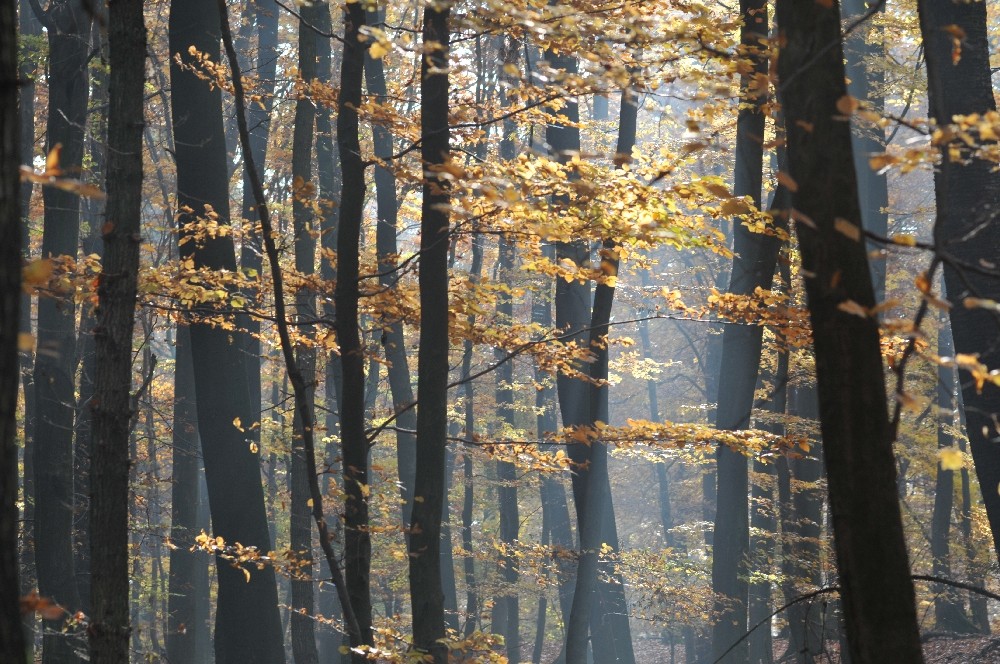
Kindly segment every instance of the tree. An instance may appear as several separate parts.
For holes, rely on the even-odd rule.
[[[35,535],[39,593],[65,607],[71,614],[80,608],[80,599],[76,584],[72,535],[74,514],[73,444],[76,328],[76,308],[71,298],[40,296],[38,305],[37,348],[34,377],[36,406],[35,451]],[[87,118],[88,84],[87,67],[92,19],[84,4],[69,0],[56,0],[38,17],[48,32],[49,60],[48,78],[49,106],[46,127],[47,152],[58,154],[60,171],[73,175],[79,174],[83,159],[83,139]],[[80,200],[77,193],[47,186],[43,191],[45,207],[42,258],[77,257],[80,225]],[[61,620],[47,620],[42,659],[47,664],[60,664],[78,660],[69,638],[61,633]]]
[[[863,243],[859,242],[860,215],[848,124],[839,118],[838,101],[846,97],[838,5],[778,0],[776,15],[783,46],[778,62],[779,88],[785,119],[793,211],[800,246],[815,353],[821,424],[838,568],[851,658],[856,664],[887,661],[922,662],[912,584],[895,487],[895,470],[877,325],[871,315],[852,313],[852,307],[873,308],[874,293]]]
[[[14,0],[4,0],[0,5],[0,589],[0,659],[13,663],[26,663],[26,648],[19,601],[18,510],[17,504],[18,488],[16,418],[19,370],[18,345],[21,291],[21,216],[18,192],[20,185],[19,118],[18,109],[17,12]]]
[[[447,436],[448,332],[448,301],[449,193],[444,168],[450,161],[449,96],[449,26],[450,2],[426,5],[423,17],[421,81],[421,152],[424,174],[423,197],[421,209],[420,264],[419,280],[421,336],[418,359],[418,396],[416,477],[412,521],[408,546],[410,591],[413,616],[413,650],[429,654],[435,664],[446,664],[448,651],[442,640],[445,636],[444,600],[441,582],[439,546],[444,488],[445,449]]]
[[[750,490],[747,458],[739,451],[720,444],[717,459],[717,494],[712,566],[713,591],[721,597],[717,610],[720,615],[713,628],[713,653],[718,659],[747,629],[749,603],[747,578],[750,550],[750,533],[747,502]],[[763,92],[752,87],[756,76],[765,74],[767,65],[759,44],[767,33],[767,5],[759,0],[744,0],[739,4],[742,19],[741,42],[747,69],[741,80],[743,92],[737,119],[734,184],[734,196],[749,196],[755,208],[761,209],[764,131]],[[716,427],[721,430],[749,429],[760,364],[763,330],[761,326],[727,325],[723,332]],[[734,257],[728,292],[740,295],[751,295],[758,289],[770,289],[780,243],[778,235],[753,232],[746,224],[734,221]],[[748,661],[746,645],[740,645],[721,661],[735,663]]]
[[[993,205],[1000,187],[1000,176],[990,162],[975,155],[965,155],[953,138],[940,140],[941,162],[935,173],[936,220],[933,234],[938,257],[944,261],[945,290],[954,301],[950,316],[956,354],[977,356],[979,363],[991,368],[1000,367],[1000,352],[995,343],[997,319],[987,308],[963,305],[966,298],[990,299],[1000,297],[1000,277],[994,268],[984,268],[982,261],[992,261],[988,248],[1000,241],[1000,223],[996,222]],[[991,80],[985,4],[962,4],[920,1],[918,9],[927,67],[929,113],[940,128],[951,124],[957,116],[995,112],[996,107]],[[996,551],[1000,553],[1000,476],[1000,451],[992,441],[995,436],[994,416],[999,388],[991,382],[962,379],[962,392],[968,437]]]
[[[93,406],[93,434],[90,481],[91,490],[90,519],[92,615],[89,631],[92,661],[102,664],[127,664],[129,660],[129,509],[129,435],[134,406],[130,392],[132,369],[132,345],[139,266],[139,245],[141,240],[143,95],[145,76],[146,33],[143,0],[115,0],[109,3],[108,36],[110,59],[107,184],[108,200],[102,234],[104,245],[95,336],[97,373]]]
[[[210,306],[196,310],[190,327],[198,419],[214,534],[229,544],[241,544],[267,551],[271,548],[259,468],[259,457],[240,429],[256,421],[259,408],[251,403],[249,392],[239,379],[249,371],[244,364],[249,361],[230,333],[203,320],[212,313]],[[224,225],[229,222],[228,174],[219,88],[214,89],[172,57],[170,70],[171,102],[177,172],[178,223],[183,235],[194,232],[200,219],[215,218]],[[215,652],[217,664],[284,661],[274,568],[254,569],[248,582],[242,570],[217,557],[218,607],[216,614]],[[189,58],[191,47],[215,62],[219,61],[220,16],[216,7],[189,0],[172,0],[170,12],[169,39],[171,54]],[[236,261],[232,237],[227,235],[208,239],[203,243],[188,241],[181,246],[181,259],[192,261],[195,268],[236,271]]]

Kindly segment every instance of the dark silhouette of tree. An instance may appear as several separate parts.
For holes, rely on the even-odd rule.
[[[890,661],[922,662],[912,584],[895,486],[895,470],[877,323],[873,317],[851,313],[851,306],[874,307],[874,293],[864,245],[860,240],[860,214],[848,123],[841,118],[836,104],[846,95],[839,4],[778,0],[776,13],[782,47],[778,64],[780,100],[784,111],[792,197],[814,343],[822,435],[837,559],[851,659],[856,664]]]
[[[979,361],[992,369],[1000,366],[1000,346],[996,344],[998,325],[996,314],[985,309],[962,306],[966,297],[1000,298],[1000,277],[995,268],[983,268],[982,260],[991,266],[996,257],[993,249],[1000,241],[1000,228],[995,207],[1000,185],[1000,175],[989,161],[975,157],[954,159],[949,153],[951,140],[940,146],[943,156],[935,174],[936,223],[933,235],[939,256],[944,257],[945,291],[956,304],[949,310],[956,353],[978,355]],[[985,4],[946,3],[921,1],[917,4],[927,66],[930,116],[941,126],[952,123],[954,116],[997,111],[991,81]],[[1000,552],[1000,455],[1000,449],[993,441],[997,434],[995,420],[1000,389],[988,381],[981,388],[963,375],[961,381],[967,432],[993,538],[995,552]],[[962,33],[960,42],[952,35]]]
[[[73,446],[76,358],[76,308],[71,297],[39,297],[38,308],[37,349],[34,377],[36,406],[35,443],[35,536],[39,592],[74,613],[81,606],[73,560],[74,479]],[[73,0],[56,0],[37,16],[47,30],[49,51],[48,83],[49,105],[46,132],[47,152],[61,145],[60,169],[67,174],[78,176],[82,165],[88,100],[88,62],[92,18],[81,2]],[[77,256],[80,225],[80,198],[75,192],[47,186],[42,192],[45,206],[42,257]],[[43,642],[43,661],[48,664],[78,661],[69,637],[61,632],[61,620],[46,621]]]
[[[19,372],[18,342],[21,299],[21,226],[19,169],[21,157],[19,150],[20,120],[18,110],[17,3],[13,0],[3,0],[0,4],[0,589],[0,660],[15,664],[27,662],[26,645],[19,602],[20,593],[18,543],[18,454],[16,438],[17,428],[16,422]]]
[[[260,406],[253,404],[244,378],[249,360],[233,334],[198,318],[211,311],[196,308],[190,330],[199,427],[214,534],[229,543],[255,547],[265,552],[271,549],[258,456],[241,430],[257,420]],[[181,229],[212,211],[221,223],[229,223],[228,175],[220,90],[210,86],[171,57],[171,108],[177,170],[178,223]],[[216,663],[278,662],[284,659],[276,586],[273,568],[253,569],[248,582],[241,570],[217,558],[218,595],[216,617],[215,645]],[[172,0],[170,9],[169,36],[170,52],[190,62],[189,47],[193,47],[217,63],[219,59],[220,16],[217,6],[189,0]],[[180,257],[192,259],[197,268],[236,270],[236,257],[231,235],[182,244]],[[238,429],[233,421],[244,423]]]
[[[712,564],[712,586],[719,600],[715,608],[719,615],[713,628],[713,652],[717,658],[746,631],[748,619],[748,584],[750,535],[748,514],[749,484],[747,456],[721,444],[717,453],[717,493]],[[768,32],[767,5],[760,0],[741,0],[740,8],[743,25],[741,32],[742,55],[751,67],[740,80],[743,91],[737,120],[734,183],[734,196],[749,196],[757,208],[761,208],[761,198],[765,117],[762,111],[763,95],[752,90],[753,76],[766,73],[767,63],[759,45]],[[761,326],[727,325],[723,333],[716,427],[721,430],[749,429],[760,363],[763,330]],[[741,295],[752,295],[757,288],[768,289],[771,284],[780,245],[778,237],[753,232],[739,221],[734,220],[734,257],[728,292]],[[747,645],[739,645],[721,660],[728,664],[747,662]]]
[[[416,477],[412,518],[408,548],[414,652],[431,654],[434,664],[446,664],[449,650],[441,640],[445,637],[444,598],[439,550],[442,508],[445,497],[445,453],[448,431],[447,414],[448,354],[448,302],[449,194],[447,180],[441,177],[441,167],[450,160],[449,97],[449,77],[448,72],[450,3],[427,4],[423,14],[421,81],[421,152],[424,174],[421,226],[419,280],[421,335],[418,358],[418,393]]]
[[[114,0],[108,5],[109,86],[106,220],[101,228],[104,250],[98,286],[98,305],[94,339],[96,347],[95,393],[91,406],[93,419],[90,472],[91,616],[89,630],[91,661],[102,664],[127,664],[129,660],[129,436],[134,404],[130,395],[141,225],[143,164],[142,157],[146,38],[143,0]]]

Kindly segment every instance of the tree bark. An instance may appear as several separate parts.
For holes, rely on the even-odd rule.
[[[785,117],[790,177],[797,183],[793,198],[815,348],[821,426],[838,565],[851,658],[856,664],[892,661],[922,662],[913,590],[895,485],[895,470],[877,323],[872,317],[856,315],[842,309],[847,302],[873,308],[874,294],[864,244],[849,235],[860,232],[860,215],[848,123],[839,118],[837,102],[846,95],[838,4],[778,0],[777,17],[783,46],[778,63],[781,100]]]
[[[997,321],[995,314],[984,308],[967,308],[961,303],[967,297],[1000,299],[1000,281],[994,268],[978,270],[984,260],[991,266],[995,258],[994,248],[1000,244],[1000,227],[994,208],[1000,189],[1000,175],[989,160],[962,155],[957,160],[948,153],[953,143],[941,144],[942,160],[935,172],[935,196],[937,211],[934,238],[938,251],[944,254],[945,290],[955,304],[950,311],[956,353],[978,355],[980,361],[991,369],[1000,367],[1000,347],[996,345]],[[921,2],[918,7],[928,73],[928,98],[931,116],[941,127],[950,123],[955,115],[995,112],[996,106],[991,81],[985,3]],[[1000,389],[989,381],[980,389],[962,374],[962,391],[968,436],[992,534],[995,552],[1000,552],[1000,450],[992,441],[997,434],[994,418]],[[952,27],[964,34],[959,44],[950,36]]]
[[[39,297],[37,347],[34,378],[36,396],[35,457],[35,512],[36,558],[40,593],[73,613],[80,608],[73,558],[74,481],[73,476],[73,438],[75,391],[76,308],[71,297]],[[84,131],[87,119],[88,89],[87,64],[90,40],[91,18],[81,4],[70,0],[59,0],[50,5],[43,17],[48,33],[49,55],[49,109],[46,127],[47,152],[62,144],[60,167],[64,173],[79,174],[82,163]],[[79,238],[80,202],[75,193],[47,186],[42,192],[45,205],[42,257],[77,256]],[[46,634],[43,640],[43,663],[54,664],[79,661],[69,638],[61,632],[62,620],[45,621]]]
[[[263,552],[271,549],[258,456],[243,432],[233,424],[238,419],[244,427],[256,421],[260,405],[254,405],[244,378],[249,370],[245,343],[238,341],[240,335],[218,328],[196,318],[190,326],[198,418],[214,534],[223,537],[226,543],[257,547]],[[204,214],[209,204],[221,223],[229,222],[228,170],[220,93],[171,58],[171,112],[174,131],[180,228]],[[284,661],[284,655],[274,572],[270,567],[252,570],[250,581],[227,562],[217,558],[218,595],[216,615],[215,650],[217,664]],[[190,46],[219,63],[220,15],[217,6],[193,0],[171,0],[169,30],[170,52],[186,60]],[[193,260],[196,268],[236,270],[236,258],[231,236],[206,240],[200,247],[190,241],[181,247],[181,258]],[[211,309],[195,313],[211,315]]]
[[[15,0],[4,0],[0,5],[0,590],[0,660],[18,664],[25,664],[28,660],[19,601],[20,590],[18,544],[19,511],[17,506],[18,492],[17,406],[19,369],[18,342],[21,301],[21,215],[19,195],[20,181],[19,123],[18,105],[17,10]]]
[[[424,52],[421,69],[421,154],[425,172],[423,189],[419,276],[421,336],[418,359],[418,397],[420,404],[417,417],[415,498],[409,544],[409,572],[413,626],[413,648],[415,652],[429,654],[435,664],[446,664],[448,648],[440,641],[445,635],[444,601],[441,583],[440,558],[438,554],[444,493],[444,468],[447,427],[448,338],[448,282],[449,212],[450,197],[447,181],[439,176],[438,168],[450,160],[449,97],[449,77],[448,73],[450,4],[425,6],[422,42]]]
[[[715,609],[718,616],[713,628],[713,654],[723,664],[742,664],[748,660],[748,641],[741,641],[734,649],[728,650],[747,632],[749,587],[747,581],[750,550],[748,510],[749,490],[748,459],[740,452],[720,444],[717,453],[717,493],[712,564],[712,586],[717,598]],[[767,62],[760,46],[768,31],[767,6],[763,0],[740,0],[740,10],[743,22],[741,33],[742,56],[752,68],[740,80],[743,91],[737,121],[734,184],[734,196],[750,196],[756,209],[761,207],[761,198],[765,117],[762,111],[764,95],[752,92],[751,84],[755,75],[766,75]],[[723,331],[716,426],[720,430],[749,429],[760,363],[763,331],[762,326],[730,324]],[[738,220],[734,222],[734,257],[728,292],[749,297],[758,288],[770,288],[780,243],[777,237],[753,232]]]
[[[94,331],[97,369],[92,414],[90,533],[92,614],[89,629],[91,661],[100,664],[127,664],[129,660],[129,475],[129,435],[134,406],[130,392],[141,229],[143,158],[142,150],[146,38],[143,0],[114,0],[108,4],[109,87],[106,221],[101,228],[104,250],[98,286],[97,322]]]

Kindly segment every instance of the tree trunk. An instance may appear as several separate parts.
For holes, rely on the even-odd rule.
[[[712,564],[712,586],[717,598],[715,609],[718,617],[713,628],[713,655],[724,664],[744,664],[748,657],[747,641],[739,641],[747,630],[748,616],[749,532],[748,509],[749,491],[748,460],[742,453],[720,444],[717,454],[717,493]],[[734,183],[735,197],[750,196],[755,207],[761,208],[764,128],[763,95],[752,93],[751,84],[755,75],[766,75],[767,63],[759,45],[768,33],[767,6],[763,0],[741,0],[740,8],[743,24],[741,39],[742,54],[753,68],[741,77],[743,90],[737,122]],[[730,325],[724,327],[722,346],[716,426],[719,430],[749,429],[760,363],[763,329],[760,325]],[[780,243],[777,237],[753,232],[737,220],[734,224],[734,258],[728,292],[740,295],[752,295],[757,288],[770,288]]]
[[[872,317],[845,312],[845,302],[873,308],[874,295],[864,244],[850,235],[860,233],[860,216],[848,123],[840,119],[837,103],[845,94],[839,5],[778,0],[777,17],[783,45],[778,65],[782,106],[785,115],[790,178],[797,183],[793,197],[815,349],[821,422],[838,567],[852,662],[862,664],[890,661],[922,662],[910,571],[895,486],[895,470],[877,323]]]
[[[200,655],[196,650],[196,576],[201,558],[188,550],[198,532],[199,487],[201,482],[199,457],[201,444],[198,438],[193,367],[191,356],[190,333],[186,324],[179,322],[176,332],[172,440],[171,522],[170,538],[174,546],[170,550],[166,647],[168,662],[195,662]]]
[[[440,178],[435,168],[450,161],[449,96],[449,6],[432,5],[424,8],[423,46],[426,50],[421,65],[421,153],[425,171],[423,191],[420,249],[421,260],[419,276],[421,332],[418,362],[418,397],[416,477],[414,505],[409,545],[409,575],[413,618],[413,650],[429,654],[435,664],[446,664],[447,648],[440,640],[446,636],[440,564],[438,552],[444,491],[444,461],[447,431],[448,333],[448,302],[449,192],[446,179]]]
[[[22,222],[19,196],[20,174],[18,95],[17,20],[16,1],[4,0],[0,5],[0,589],[0,660],[18,664],[27,663],[27,650],[19,602],[18,513],[18,484],[17,413],[19,366],[18,349],[19,322],[21,313],[21,244]]]
[[[243,379],[250,370],[241,336],[195,319],[190,327],[198,419],[214,534],[223,537],[226,543],[257,547],[262,551],[271,550],[258,455],[240,429],[256,421],[259,412]],[[179,222],[181,228],[211,207],[221,223],[229,222],[229,196],[220,89],[210,87],[171,58],[171,97],[177,171]],[[253,569],[248,583],[242,571],[217,559],[218,595],[216,615],[215,651],[217,664],[285,661],[273,568]],[[172,0],[170,13],[169,40],[171,53],[186,60],[191,45],[219,63],[220,16],[217,7],[193,0]],[[196,247],[193,241],[181,246],[181,258],[193,260],[196,268],[236,270],[236,258],[231,236],[211,239]],[[211,314],[211,309],[196,313]]]
[[[978,355],[979,361],[991,369],[1000,367],[1000,348],[996,344],[997,322],[994,313],[986,308],[963,307],[965,297],[1000,299],[1000,279],[995,268],[982,268],[995,260],[994,248],[1000,244],[1000,223],[996,222],[994,208],[1000,189],[1000,175],[989,160],[967,156],[967,148],[952,143],[940,145],[943,157],[935,173],[935,196],[937,213],[933,240],[940,251],[946,252],[944,263],[945,290],[956,305],[950,311],[956,353]],[[953,116],[997,111],[991,82],[986,7],[983,3],[952,3],[919,1],[918,8],[928,74],[928,98],[931,117],[941,126],[951,123]],[[989,381],[980,389],[963,375],[962,389],[968,436],[992,534],[995,552],[1000,552],[1000,462],[1000,449],[992,441],[998,433],[994,418],[1000,388]],[[950,155],[952,147],[961,154],[956,158]],[[950,34],[963,33],[960,42]]]
[[[342,61],[337,138],[343,180],[338,223],[338,270],[335,296],[338,340],[342,370],[342,389],[340,395],[341,433],[345,498],[345,573],[350,599],[364,643],[372,644],[372,613],[369,582],[372,544],[368,532],[368,443],[365,432],[365,390],[364,351],[359,334],[358,302],[359,298],[359,256],[365,189],[364,167],[361,157],[358,112],[361,102],[365,48],[358,39],[359,31],[365,24],[365,15],[362,7],[357,3],[348,5],[345,15],[344,53]]]
[[[931,522],[931,546],[933,575],[940,578],[951,578],[950,533],[954,500],[954,469],[945,469],[939,461],[936,465],[934,501]],[[953,366],[940,365],[938,369],[937,394],[937,437],[939,450],[952,447],[956,442],[949,429],[954,426],[956,371]],[[956,633],[969,633],[977,631],[966,615],[958,590],[947,586],[934,588],[935,630]],[[942,357],[953,357],[954,347],[948,319],[942,318],[938,332],[938,355]]]
[[[298,565],[290,580],[291,591],[290,631],[293,656],[296,664],[318,664],[318,657],[315,630],[314,564],[307,451],[304,442],[303,419],[296,407],[291,448],[290,487],[290,548]],[[316,105],[303,89],[296,101],[292,149],[293,207],[293,227],[296,271],[307,278],[315,273],[316,242],[314,232],[312,185],[313,146]],[[320,19],[320,13],[330,9],[324,2],[317,2],[303,7],[298,27],[298,73],[307,87],[317,76],[317,37],[314,27]],[[297,362],[306,380],[306,407],[313,413],[316,376],[316,348],[307,342],[297,348]],[[307,337],[314,337],[314,326],[307,322],[316,317],[316,296],[309,287],[302,287],[295,295],[296,318],[301,325],[300,332]]]
[[[73,438],[75,391],[76,308],[71,298],[61,297],[39,297],[37,347],[34,381],[36,396],[35,457],[35,531],[39,592],[73,613],[80,608],[73,558],[74,481],[73,476]],[[59,0],[50,5],[43,18],[48,31],[49,54],[49,108],[46,134],[48,151],[61,144],[60,168],[67,173],[80,173],[83,155],[83,136],[87,118],[88,90],[87,64],[90,40],[91,17],[81,4],[67,0]],[[80,198],[74,193],[47,186],[42,192],[45,205],[42,257],[77,256],[80,220]],[[79,661],[69,638],[61,632],[62,620],[45,621],[46,635],[43,639],[43,663],[54,664]]]
[[[90,520],[92,614],[89,629],[91,661],[101,664],[127,664],[129,660],[129,487],[129,432],[134,406],[131,395],[133,340],[141,239],[143,98],[145,71],[146,34],[143,0],[115,0],[109,3],[108,32],[109,57],[107,195],[106,220],[101,229],[104,245],[101,274],[98,283],[97,323],[94,332],[96,358],[95,395],[91,405],[93,432],[90,478],[91,493]]]

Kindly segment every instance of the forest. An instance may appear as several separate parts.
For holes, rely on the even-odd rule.
[[[1000,662],[1000,120],[993,77],[1000,68],[1000,4],[989,0],[358,0],[0,0],[0,664],[310,664],[328,663],[761,664]]]

